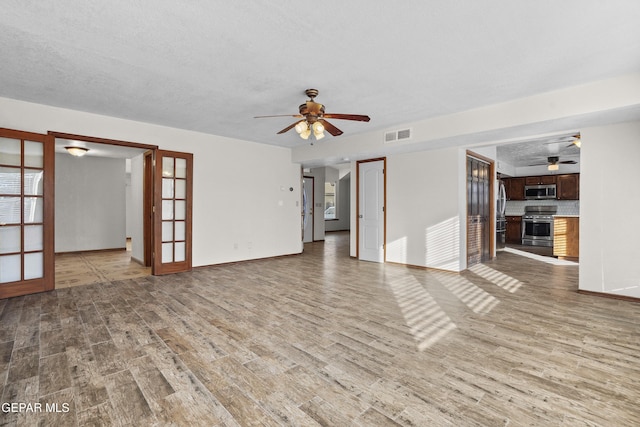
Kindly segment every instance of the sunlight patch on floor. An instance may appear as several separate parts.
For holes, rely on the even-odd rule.
[[[449,273],[433,271],[429,273],[447,289],[474,312],[480,314],[487,314],[501,301],[464,277],[454,273]]]
[[[512,293],[516,292],[523,284],[522,282],[510,276],[489,267],[483,264],[477,264],[469,268],[470,271],[498,286]]]
[[[424,351],[450,332],[456,328],[456,326],[421,283],[412,276],[403,276],[389,281],[393,293],[405,319],[406,324],[417,343],[417,346],[420,351]]]
[[[523,251],[518,250],[513,248],[505,247],[503,251],[522,256],[526,257],[550,264],[555,265],[562,265],[566,266],[573,265],[578,265],[578,263],[576,262],[565,260],[560,260],[553,257],[540,255]]]

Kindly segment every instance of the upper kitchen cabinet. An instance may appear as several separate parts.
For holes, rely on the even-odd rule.
[[[525,185],[541,185],[556,184],[556,175],[543,175],[541,176],[531,176],[525,177]]]
[[[514,178],[506,178],[502,181],[504,182],[507,200],[525,200],[524,194],[525,178],[523,177],[516,177]]]
[[[556,175],[557,191],[557,200],[579,200],[579,178],[580,174],[567,174],[563,175]]]

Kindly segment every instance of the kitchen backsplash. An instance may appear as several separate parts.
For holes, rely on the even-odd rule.
[[[512,216],[519,216],[524,214],[525,206],[535,205],[536,206],[541,206],[554,205],[558,207],[557,212],[558,215],[579,215],[579,206],[580,208],[579,200],[526,200],[524,201],[507,201],[505,211],[505,215]]]

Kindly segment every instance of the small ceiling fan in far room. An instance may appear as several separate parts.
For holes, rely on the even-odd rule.
[[[547,165],[547,168],[549,171],[558,170],[560,164],[575,164],[579,163],[575,160],[568,160],[560,161],[560,158],[557,156],[549,156],[546,163],[542,163],[532,164],[528,166],[538,166]]]
[[[578,134],[565,136],[546,142],[545,145],[547,145],[565,143],[569,142],[569,145],[566,145],[565,148],[576,146],[577,148],[581,148],[581,136],[578,132]]]
[[[318,89],[307,89],[305,92],[309,99],[303,104],[299,105],[299,114],[289,115],[256,116],[253,118],[288,117],[302,118],[277,133],[282,134],[294,128],[301,138],[307,140],[312,132],[316,140],[323,139],[325,130],[333,136],[338,136],[344,133],[325,119],[333,119],[369,122],[370,117],[366,115],[325,113],[325,106],[313,100],[318,94]]]

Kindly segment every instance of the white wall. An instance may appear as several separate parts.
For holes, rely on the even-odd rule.
[[[466,267],[466,250],[463,237],[464,214],[460,196],[460,184],[464,182],[464,152],[461,159],[461,150],[455,148],[451,149],[388,156],[386,173],[387,185],[387,200],[386,209],[387,217],[386,260],[391,262],[456,271],[460,271]],[[465,194],[463,189],[462,200]]]
[[[579,288],[583,290],[635,297],[640,299],[640,267],[638,245],[640,241],[640,227],[638,223],[640,208],[640,192],[637,187],[640,182],[640,121],[607,126],[581,129],[582,146],[581,151],[580,249]]]
[[[56,154],[55,195],[55,252],[69,252],[106,249],[124,248],[126,243],[125,165],[125,159],[102,158],[87,156],[78,158],[67,154]]]
[[[193,265],[197,266],[298,253],[302,250],[300,230],[300,166],[291,162],[291,154],[289,149],[144,123],[8,99],[0,98],[1,125],[7,128],[42,133],[50,130],[69,133],[158,145],[162,149],[194,153],[193,232]]]
[[[130,222],[131,252],[131,258],[144,265],[144,211],[143,207],[144,203],[144,154],[135,157],[130,160],[131,170],[130,176],[131,182],[130,188],[131,192],[131,198],[127,220]]]

